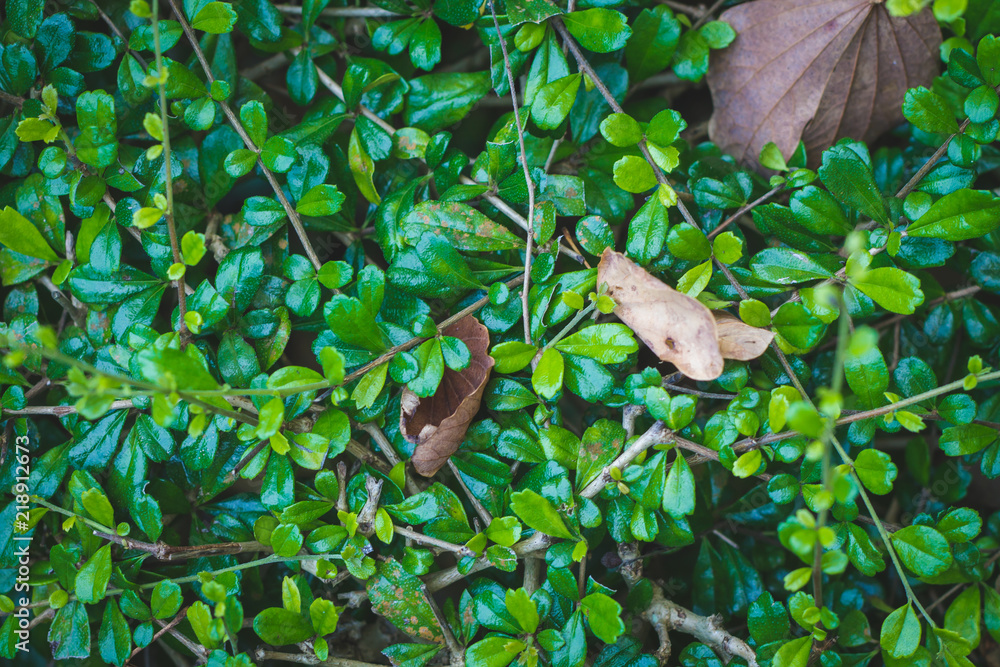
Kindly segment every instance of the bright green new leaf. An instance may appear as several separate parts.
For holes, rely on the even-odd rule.
[[[28,256],[51,261],[59,261],[59,258],[36,227],[31,222],[10,206],[6,206],[0,213],[0,243],[10,249]]]
[[[912,656],[920,645],[921,631],[921,623],[909,603],[907,604],[893,611],[883,623],[880,638],[880,645],[892,658],[903,659]]]
[[[526,525],[540,532],[557,538],[574,539],[574,535],[567,527],[563,518],[549,500],[529,488],[511,495],[511,507]]]
[[[563,20],[567,30],[573,35],[583,48],[598,53],[608,53],[624,48],[632,32],[623,13],[614,10],[602,8],[594,8],[585,10],[573,12],[564,16]]]

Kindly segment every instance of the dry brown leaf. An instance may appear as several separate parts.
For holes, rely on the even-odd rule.
[[[714,311],[716,322],[719,347],[723,358],[744,361],[755,359],[765,352],[774,337],[774,333],[768,330],[754,327],[746,324],[738,318],[723,311]]]
[[[684,375],[696,380],[713,380],[721,375],[724,365],[717,338],[716,322],[710,310],[700,302],[675,290],[653,276],[623,255],[607,248],[602,256],[598,269],[598,285],[608,283],[609,294],[616,302],[614,313],[662,360],[673,363]]]
[[[401,400],[400,431],[408,441],[417,445],[411,460],[417,473],[428,477],[433,476],[459,447],[473,418],[478,410],[494,361],[488,354],[489,340],[488,330],[474,316],[467,316],[444,330],[442,334],[461,339],[469,349],[471,360],[468,367],[460,373],[446,368],[438,389],[431,397],[422,398],[405,388]]]
[[[880,0],[755,0],[725,11],[719,18],[732,26],[738,35],[730,47],[713,53],[708,79],[715,107],[709,130],[712,141],[742,162],[756,165],[761,150],[767,142],[774,142],[787,159],[802,139],[813,162],[820,152],[844,136],[869,142],[902,121],[901,105],[907,88],[930,84],[936,73],[941,34],[933,14],[927,10],[905,18],[891,17]]]

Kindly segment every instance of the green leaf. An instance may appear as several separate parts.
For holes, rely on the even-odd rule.
[[[633,22],[632,33],[627,42],[625,56],[630,80],[634,82],[641,81],[664,70],[669,65],[682,31],[681,23],[674,16],[672,11],[666,5],[658,5],[650,9],[643,9]]]
[[[539,395],[551,401],[562,388],[564,373],[564,363],[563,356],[555,349],[549,348],[542,355],[532,374],[532,386]]]
[[[524,588],[520,588],[515,590],[507,590],[505,596],[505,604],[506,608],[511,615],[517,622],[521,629],[528,633],[534,633],[538,627],[539,619],[539,615],[535,604],[528,595]]]
[[[722,49],[729,45],[735,39],[736,34],[732,27],[727,23],[723,21],[709,21],[702,26],[699,30],[700,34],[705,40],[711,49]]]
[[[289,140],[283,137],[275,135],[266,140],[261,148],[261,160],[265,166],[273,171],[280,173],[288,172],[292,167],[295,162],[297,155],[294,144]]]
[[[562,17],[568,31],[573,35],[583,48],[598,53],[608,53],[624,48],[632,32],[627,23],[626,17],[620,12],[614,10],[602,8],[594,8],[585,10],[572,12]]]
[[[763,462],[763,456],[759,448],[742,453],[733,464],[732,471],[735,476],[741,478],[747,478],[757,473]]]
[[[269,644],[279,646],[298,643],[311,638],[314,634],[310,620],[299,614],[280,607],[266,608],[254,618],[253,629],[260,639]]]
[[[568,529],[562,517],[549,500],[529,488],[511,495],[511,507],[526,525],[540,532],[553,537],[568,539],[574,539],[573,533]]]
[[[936,93],[921,86],[907,91],[904,98],[903,107],[903,113],[905,118],[918,128],[926,132],[949,134],[958,132],[958,123],[946,100]]]
[[[997,440],[1000,434],[996,429],[985,425],[972,423],[945,428],[942,432],[938,443],[947,456],[961,456],[978,452],[987,447]]]
[[[92,167],[103,168],[112,165],[118,158],[118,145],[116,136],[117,122],[113,97],[102,90],[85,92],[77,98],[76,105],[77,121],[80,131],[74,142],[79,160]]]
[[[855,333],[845,355],[844,370],[848,384],[865,407],[872,408],[883,405],[885,400],[883,394],[889,387],[889,374],[887,365],[882,354],[874,342],[878,338],[871,329],[862,328]]]
[[[57,611],[49,629],[47,638],[52,650],[52,655],[55,660],[63,661],[73,658],[89,658],[91,646],[90,624],[84,604],[77,600],[73,600]]]
[[[803,252],[789,248],[768,248],[755,254],[751,261],[751,268],[755,276],[770,283],[786,285],[800,283],[812,280],[831,278],[834,273]]]
[[[902,659],[912,656],[920,646],[921,630],[921,623],[909,603],[893,611],[883,623],[880,636],[880,647],[893,658]]]
[[[405,633],[418,638],[434,642],[443,642],[442,631],[434,612],[421,587],[421,581],[415,576],[405,570],[399,562],[393,559],[388,559],[379,565],[378,573],[367,581],[368,594],[374,612],[388,620]]]
[[[946,539],[936,530],[927,526],[917,525],[910,525],[897,531],[891,535],[891,541],[904,565],[920,577],[932,577],[942,573],[948,569],[952,562],[952,555]]]
[[[377,205],[381,200],[373,181],[375,170],[374,162],[365,149],[359,138],[357,126],[356,125],[350,136],[348,151],[349,164],[356,185],[363,196],[370,202]]]
[[[637,351],[638,345],[633,336],[631,331],[626,325],[614,323],[592,325],[583,329],[563,339],[556,344],[555,348],[568,354],[585,356],[606,364],[621,363],[631,354]]]
[[[372,406],[384,387],[387,375],[388,367],[388,363],[384,363],[377,366],[364,375],[358,383],[351,395],[351,399],[354,401],[359,409],[366,409]]]
[[[52,261],[59,261],[59,258],[36,227],[31,222],[10,206],[6,206],[0,214],[0,243],[10,249],[27,256]]]
[[[607,644],[614,644],[625,631],[625,625],[621,618],[622,607],[619,603],[603,593],[595,592],[583,598],[580,603],[591,630],[596,637]]]
[[[924,303],[924,294],[920,287],[920,281],[916,276],[895,267],[882,267],[865,271],[859,276],[851,277],[850,284],[869,297],[885,310],[895,313],[904,314],[914,314],[916,307]]]
[[[673,517],[678,518],[692,514],[695,508],[695,480],[692,470],[679,449],[677,455],[667,474],[662,503],[663,510]]]
[[[667,210],[657,197],[650,197],[629,222],[626,254],[639,264],[645,264],[656,258],[662,251],[666,237],[668,225]]]
[[[838,201],[827,192],[815,186],[809,185],[793,194],[790,203],[790,207],[796,220],[802,227],[819,234],[828,234],[844,236],[853,231],[853,225],[848,219]]]
[[[228,2],[209,2],[200,9],[193,19],[191,24],[194,29],[203,31],[212,34],[222,34],[231,32],[237,19],[237,15]]]
[[[98,644],[101,657],[107,664],[111,664],[122,667],[131,655],[132,639],[128,623],[121,611],[116,600],[110,598],[106,603],[98,637]]]
[[[620,147],[629,147],[637,144],[643,139],[643,133],[639,124],[629,115],[622,113],[613,113],[606,117],[600,124],[601,133],[612,145]]]
[[[865,449],[860,452],[855,460],[855,470],[859,478],[866,488],[878,495],[885,495],[891,491],[898,471],[890,456],[884,452],[873,449]]]
[[[313,187],[296,202],[296,211],[303,215],[317,217],[333,215],[341,210],[345,197],[335,185],[320,184]]]
[[[267,137],[267,116],[263,106],[259,101],[253,100],[243,105],[240,110],[240,115],[241,123],[254,145],[260,148],[264,143]]]
[[[172,581],[168,580],[164,580],[157,583],[153,590],[151,598],[150,607],[154,618],[161,619],[167,619],[171,618],[177,614],[183,602],[180,586]]]
[[[991,121],[995,116],[1000,102],[1000,98],[993,86],[984,85],[978,87],[971,92],[967,97],[964,104],[964,110],[970,121],[974,123],[985,123]]]
[[[869,161],[861,156],[849,145],[840,143],[824,151],[822,165],[818,172],[823,183],[834,196],[844,203],[876,221],[885,224],[889,223],[884,199],[876,183]]]
[[[772,667],[806,667],[811,653],[812,645],[813,641],[811,636],[806,636],[786,642],[776,653],[772,661]]]
[[[509,341],[495,346],[490,353],[496,362],[495,367],[496,372],[503,373],[514,373],[526,367],[534,357],[539,349],[534,346],[517,341]]]
[[[495,222],[479,211],[466,204],[459,202],[424,201],[417,204],[402,222],[401,231],[414,246],[424,233],[431,233],[439,235],[448,241],[457,250],[482,252],[489,251],[512,250],[523,247],[525,243],[516,235],[501,224]]]
[[[410,89],[405,115],[405,121],[408,126],[415,126],[429,133],[433,133],[462,120],[477,102],[481,100],[490,90],[490,72],[480,72],[466,73],[435,73],[409,80]]]
[[[953,241],[967,240],[984,236],[1000,226],[1000,198],[987,191],[962,189],[946,195],[933,204],[921,217],[911,223],[907,229],[908,236],[938,238]]]
[[[646,192],[657,185],[657,178],[651,166],[641,157],[628,155],[615,162],[613,169],[615,184],[627,192],[635,194]]]
[[[92,555],[80,569],[76,577],[76,595],[80,601],[91,604],[98,602],[104,598],[111,575],[111,545],[105,544]]]
[[[12,0],[6,5],[7,18],[11,29],[19,35],[27,39],[33,39],[43,21],[44,0]]]
[[[950,630],[969,642],[973,650],[979,646],[981,635],[981,622],[982,612],[981,595],[979,586],[973,584],[960,593],[949,606],[946,612],[944,625],[945,629]]]
[[[718,260],[725,264],[732,264],[738,261],[743,255],[743,244],[742,240],[731,232],[724,232],[716,237],[713,242],[713,253]]]
[[[324,308],[324,316],[331,330],[342,340],[350,345],[368,350],[375,353],[382,353],[387,347],[387,342],[373,315],[358,299],[344,295],[334,295]]]
[[[479,641],[468,646],[465,652],[465,660],[467,665],[479,667],[505,667],[513,661],[525,646],[523,642],[504,636],[492,636]]]
[[[538,91],[531,104],[531,116],[538,127],[547,130],[554,129],[559,126],[569,113],[576,99],[582,78],[582,74],[574,73],[545,84]]]

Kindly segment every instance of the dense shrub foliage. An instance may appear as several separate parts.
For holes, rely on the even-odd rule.
[[[902,106],[866,111],[894,128],[869,144],[851,136],[807,154],[767,144],[749,167],[709,142],[707,74],[739,36],[714,8],[679,2],[595,0],[373,0],[371,4],[110,0],[6,0],[0,47],[0,445],[0,656],[17,664],[249,665],[286,663],[552,667],[964,665],[1000,665],[999,512],[1000,199],[997,195],[1000,10],[989,0],[887,3],[945,37],[923,86],[897,90]],[[772,12],[771,49],[790,34]],[[852,97],[830,102],[850,114],[869,102]]]

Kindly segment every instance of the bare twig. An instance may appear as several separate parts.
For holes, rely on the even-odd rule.
[[[402,526],[394,526],[395,533],[415,542],[454,553],[462,557],[466,557],[476,555],[473,551],[465,546],[452,543],[432,537]]]
[[[727,632],[722,625],[722,618],[717,615],[706,617],[698,615],[666,598],[661,587],[653,583],[652,590],[652,600],[642,615],[653,627],[659,637],[661,645],[656,654],[662,665],[670,658],[671,644],[668,633],[672,630],[677,630],[693,636],[702,643],[713,648],[727,664],[734,656],[742,658],[751,667],[758,667],[755,651],[744,641]],[[630,589],[641,579],[642,570],[637,545],[633,543],[624,543],[619,545],[619,554],[624,564],[629,562],[630,566],[621,568],[621,573]]]
[[[517,131],[522,167],[528,191],[527,239],[526,243],[524,285],[522,289],[522,301],[524,342],[531,345],[529,291],[530,283],[530,274],[534,233],[533,221],[535,205],[535,190],[527,160],[524,137],[524,130],[517,101],[517,89],[504,36],[501,32],[493,0],[488,0],[498,41],[501,49],[505,69],[510,89],[515,122]]]

